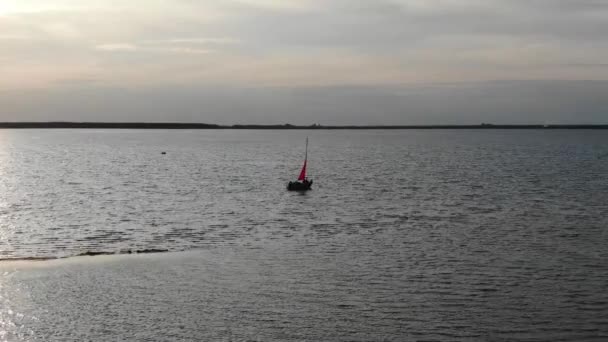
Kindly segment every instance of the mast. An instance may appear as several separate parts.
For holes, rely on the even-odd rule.
[[[308,142],[308,137],[306,137],[306,144],[305,157],[305,161],[307,160],[307,156]]]

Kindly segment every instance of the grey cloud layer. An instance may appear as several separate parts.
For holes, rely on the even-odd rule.
[[[31,92],[25,98],[14,92],[0,92],[0,102],[4,104],[0,117],[0,121],[10,120],[123,121],[154,121],[203,122],[227,124],[241,123],[348,124],[478,124],[482,122],[501,124],[543,124],[608,123],[608,81],[519,81],[410,86],[365,87],[361,86],[337,87],[257,88],[229,87],[158,87],[134,89],[110,88],[83,80],[53,91],[39,90]]]
[[[122,3],[108,0],[70,1],[21,0],[24,11],[0,15],[0,88],[13,94],[31,92],[39,105],[27,105],[26,96],[11,100],[12,107],[7,106],[8,96],[0,96],[4,109],[0,118],[6,120],[49,115],[48,119],[111,118],[114,112],[127,113],[132,120],[173,118],[188,121],[215,121],[230,117],[235,123],[256,120],[289,121],[296,105],[314,121],[335,121],[368,123],[378,118],[388,123],[423,123],[497,121],[520,120],[509,115],[516,109],[524,107],[535,121],[547,118],[562,121],[581,117],[572,103],[584,103],[585,119],[601,121],[607,105],[594,89],[607,89],[602,80],[608,80],[608,1],[598,0],[309,0],[296,2],[274,0],[210,1],[178,0],[137,0]],[[529,92],[521,95],[516,88],[495,85],[492,80],[520,81]],[[440,90],[412,85],[447,82],[457,84]],[[82,96],[94,99],[104,96],[114,102],[93,101],[93,106],[83,106]],[[173,111],[160,105],[147,105],[159,99],[180,109]],[[344,89],[358,89],[358,96],[345,95]],[[208,89],[233,89],[218,94]],[[311,88],[316,95],[314,102],[309,94]],[[536,94],[538,101],[527,94]]]

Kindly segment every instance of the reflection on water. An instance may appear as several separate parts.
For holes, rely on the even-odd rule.
[[[0,268],[10,272],[0,279],[0,340],[260,340],[264,341],[475,340],[582,340],[608,337],[608,257],[606,228],[608,224],[608,161],[597,157],[608,150],[608,137],[603,132],[569,131],[190,131],[0,130],[0,257],[5,258],[52,258],[102,252],[116,253],[152,249],[191,252],[108,257],[80,258],[41,262],[0,262]],[[285,191],[285,184],[296,176],[301,165],[302,143],[310,135],[309,166],[315,189],[303,195]]]
[[[8,271],[0,270],[0,341],[24,341],[32,338],[33,332],[27,322],[31,322],[36,320],[35,316],[26,317],[21,310],[22,304],[20,300],[27,290],[19,286],[14,286],[11,279],[15,271]]]

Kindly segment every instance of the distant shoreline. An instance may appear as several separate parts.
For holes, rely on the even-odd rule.
[[[221,125],[201,123],[172,123],[168,122],[164,123],[128,122],[0,122],[0,129],[63,129],[67,128],[88,129],[253,129],[276,130],[291,130],[295,129],[304,130],[336,130],[349,129],[358,130],[381,129],[483,129],[608,129],[608,124],[588,125],[583,124],[569,125],[497,125],[491,124],[469,125],[329,125],[325,126],[321,125],[312,125],[308,126],[287,124],[279,125]]]

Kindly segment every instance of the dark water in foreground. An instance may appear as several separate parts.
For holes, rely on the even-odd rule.
[[[256,131],[0,130],[0,258],[63,258],[88,252],[116,253],[149,249],[190,252],[131,256],[91,257],[39,262],[1,261],[0,267],[0,340],[75,340],[213,340],[306,341],[507,340],[608,340],[608,134],[604,131]],[[314,190],[304,195],[284,191],[285,183],[298,174],[305,135],[310,135],[310,173],[315,179]]]

